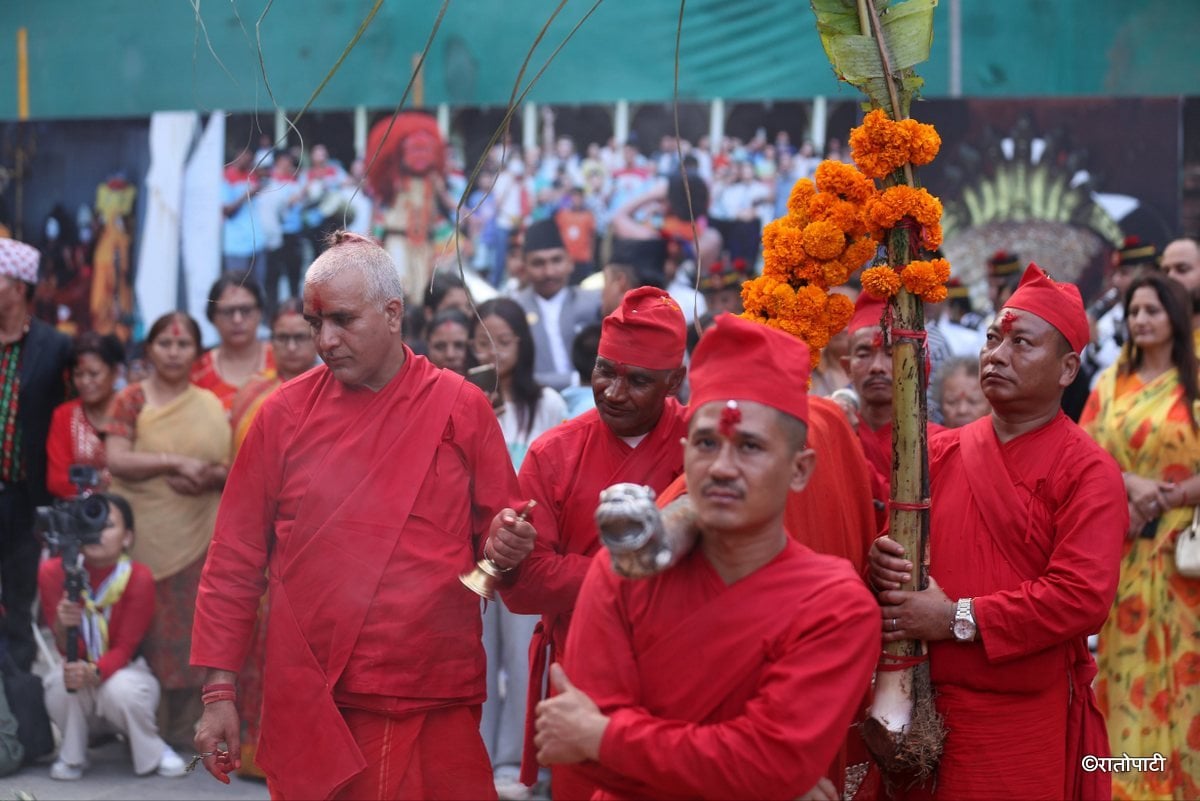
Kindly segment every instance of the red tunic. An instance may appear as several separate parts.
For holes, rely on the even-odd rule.
[[[594,516],[601,490],[620,481],[644,484],[659,492],[683,472],[681,438],[686,436],[685,409],[674,398],[668,398],[656,427],[634,449],[614,434],[593,409],[550,430],[532,444],[523,462],[519,477],[523,494],[539,502],[531,517],[538,534],[534,551],[521,565],[514,584],[500,588],[506,605],[514,613],[542,615],[530,648],[529,712],[526,717],[526,749],[522,777],[531,784],[537,772],[532,743],[534,719],[533,708],[541,698],[547,666],[561,655],[576,598],[592,559],[600,547]]]
[[[643,580],[625,580],[615,574],[606,555],[594,561],[584,586],[568,640],[564,669],[575,685],[590,696],[612,719],[604,734],[598,763],[585,763],[584,769],[602,788],[596,798],[796,798],[816,784],[832,760],[871,680],[880,636],[879,610],[865,585],[844,560],[826,557],[792,541],[765,567],[727,586],[698,548],[665,573]]]
[[[937,708],[945,717],[948,732],[934,796],[940,798],[1098,799],[1111,796],[1108,773],[1081,771],[1082,755],[1107,756],[1107,733],[1090,684],[1097,670],[1085,640],[1103,624],[1115,596],[1123,537],[1129,523],[1122,480],[1116,462],[1061,412],[1052,422],[1001,445],[989,416],[931,439],[931,573],[952,600],[973,596],[980,638],[971,644],[947,640],[930,644],[930,661]]]
[[[872,491],[875,501],[877,530],[883,530],[888,521],[887,504],[890,498],[890,484],[893,463],[892,440],[892,425],[890,421],[877,429],[873,429],[861,420],[856,431],[869,467]],[[927,425],[927,436],[931,437],[944,430],[944,426],[930,422]]]
[[[264,672],[264,701],[258,763],[284,797],[328,797],[367,766],[337,707],[353,707],[396,715],[418,714],[441,707],[481,704],[485,694],[479,598],[462,586],[457,577],[472,567],[495,512],[518,503],[518,486],[495,415],[482,393],[406,349],[406,365],[379,393],[345,387],[322,366],[288,383],[263,403],[230,473],[200,589],[193,639],[192,663],[236,672],[243,666],[269,565],[271,601]]]
[[[103,680],[107,680],[117,671],[126,666],[136,656],[149,628],[155,609],[155,583],[149,569],[143,564],[133,561],[127,585],[119,600],[113,605],[108,623],[108,649],[96,662]],[[56,557],[42,562],[38,574],[38,587],[44,622],[52,628],[57,616],[57,606],[63,595],[65,578],[61,558]],[[116,567],[97,569],[85,566],[90,586],[97,589]],[[82,635],[79,639],[79,658],[86,661],[87,655]]]
[[[47,455],[47,487],[50,493],[61,498],[71,498],[77,494],[76,488],[69,480],[69,466],[77,464],[96,467],[101,472],[101,484],[96,490],[101,491],[107,489],[110,478],[108,473],[105,447],[98,431],[94,428],[84,412],[81,400],[76,399],[62,404],[55,409],[52,416],[46,445]]]
[[[877,532],[870,469],[857,442],[856,436],[840,406],[824,397],[809,396],[808,447],[816,452],[816,467],[805,489],[798,493],[789,493],[784,522],[785,528],[797,541],[819,553],[848,559],[859,575],[865,574],[867,553]],[[867,759],[861,737],[856,727],[852,727],[846,737],[846,752],[837,755],[827,774],[836,787],[844,786],[845,765],[863,762]],[[659,498],[659,505],[664,506],[687,491],[686,476],[680,476]],[[863,714],[856,717],[864,717],[868,698],[864,699]]]

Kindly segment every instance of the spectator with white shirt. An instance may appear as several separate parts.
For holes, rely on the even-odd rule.
[[[535,377],[538,383],[560,391],[577,380],[570,356],[574,336],[586,326],[600,321],[600,293],[567,285],[573,266],[556,223],[552,220],[543,220],[529,226],[524,237],[524,268],[528,286],[514,294],[514,298],[525,311],[532,332],[535,349]]]

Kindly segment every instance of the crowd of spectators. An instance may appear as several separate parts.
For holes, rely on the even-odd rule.
[[[206,312],[220,338],[206,349],[195,321],[176,311],[153,322],[144,345],[146,376],[128,370],[116,338],[83,333],[72,346],[29,313],[38,259],[22,250],[0,260],[0,393],[16,388],[13,344],[38,340],[50,378],[19,383],[24,439],[0,438],[0,512],[9,531],[31,530],[32,507],[75,492],[65,473],[71,463],[94,466],[112,509],[103,540],[87,557],[95,601],[118,573],[137,610],[113,613],[106,640],[83,641],[83,667],[68,665],[47,684],[47,707],[67,736],[51,775],[73,780],[87,769],[79,732],[95,719],[137,720],[127,732],[136,771],[179,775],[179,754],[198,715],[199,678],[187,664],[191,611],[227,468],[258,407],[273,390],[316,363],[316,349],[298,299],[306,264],[323,245],[322,235],[342,220],[371,231],[371,199],[360,191],[361,162],[346,170],[318,144],[302,169],[294,153],[239,154],[226,173],[225,273],[212,287]],[[491,396],[515,467],[536,437],[594,404],[591,379],[602,320],[629,290],[648,285],[668,291],[694,325],[706,329],[718,312],[741,312],[740,283],[755,273],[761,225],[781,214],[794,180],[812,175],[818,161],[809,142],[794,149],[786,135],[694,144],[665,137],[649,155],[633,144],[591,144],[580,153],[570,138],[555,135],[550,115],[542,148],[493,148],[473,188],[453,167],[445,180],[449,195],[466,193],[462,271],[452,258],[432,265],[430,283],[407,300],[405,340],[436,365],[465,375]],[[1163,251],[1130,240],[1116,254],[1100,304],[1092,307],[1097,332],[1084,357],[1079,408],[1067,409],[1122,464],[1132,521],[1118,604],[1100,636],[1101,701],[1108,704],[1113,741],[1131,753],[1168,752],[1178,744],[1121,703],[1131,694],[1163,693],[1168,714],[1184,728],[1200,717],[1196,692],[1171,684],[1170,673],[1197,651],[1170,652],[1169,644],[1196,640],[1195,590],[1177,575],[1167,554],[1200,498],[1195,344],[1200,245],[1181,238]],[[975,310],[965,287],[952,283],[946,303],[926,306],[931,375],[930,420],[953,428],[990,412],[980,387],[978,353],[992,321],[990,309]],[[491,701],[484,713],[485,739],[502,784],[515,794],[531,622],[496,604],[485,624]],[[890,417],[890,353],[877,342],[860,349],[848,331],[832,340],[813,372],[813,394],[835,398],[859,428]],[[32,605],[29,558],[8,535],[2,560],[10,653],[29,666],[28,622],[12,612]],[[64,647],[65,629],[90,615],[52,592],[60,577],[42,564],[44,621]],[[1016,254],[1000,252],[987,265],[989,300],[1000,309],[1026,266]],[[153,695],[157,719],[124,711],[123,699]],[[69,369],[71,402],[52,376],[54,366]],[[65,696],[63,688],[88,688],[88,695]],[[32,420],[34,406],[46,410],[47,421]]]

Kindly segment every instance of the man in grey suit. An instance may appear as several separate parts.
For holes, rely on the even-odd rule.
[[[558,391],[570,386],[577,375],[570,358],[572,344],[576,335],[584,328],[601,320],[600,292],[567,285],[573,267],[556,223],[552,220],[544,220],[533,224],[526,231],[524,243],[524,260],[528,286],[513,297],[525,311],[534,338],[535,356],[535,378],[540,383]]]

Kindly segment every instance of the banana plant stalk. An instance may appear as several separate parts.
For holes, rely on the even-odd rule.
[[[822,43],[838,76],[865,92],[871,107],[883,109],[893,120],[906,118],[911,100],[922,82],[912,66],[927,59],[932,39],[932,14],[938,0],[811,0]],[[903,288],[890,302],[890,341],[893,357],[893,459],[891,481],[890,536],[904,547],[915,568],[905,590],[925,589],[928,571],[929,494],[924,323],[923,303]],[[935,772],[945,734],[932,702],[928,663],[916,659],[925,651],[922,641],[889,642],[876,682],[874,702],[862,729],[866,744],[887,777],[925,778]],[[888,265],[898,269],[913,259],[912,239],[919,233],[904,220],[887,234]],[[918,186],[913,167],[907,164],[888,178],[886,184]]]

